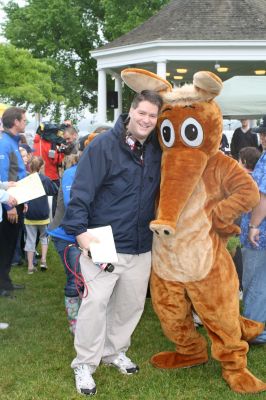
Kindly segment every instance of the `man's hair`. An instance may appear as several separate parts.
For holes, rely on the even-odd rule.
[[[41,168],[44,164],[44,160],[39,156],[33,156],[29,164],[29,167],[30,173],[39,172]]]
[[[161,97],[157,92],[149,90],[144,90],[139,93],[136,93],[131,104],[131,107],[135,109],[138,107],[139,103],[143,101],[147,101],[157,106],[159,111],[161,110],[163,103],[163,101]]]
[[[78,136],[78,133],[76,129],[72,126],[69,126],[65,128],[63,132],[64,134],[67,133],[68,133],[73,136],[74,135]]]
[[[16,119],[20,121],[25,113],[26,113],[26,110],[22,108],[18,107],[11,107],[7,109],[6,109],[2,116],[2,121],[3,127],[9,129],[13,127]]]
[[[254,170],[255,166],[261,155],[261,153],[257,148],[253,147],[245,147],[241,149],[239,153],[239,157],[243,165],[248,169],[252,171]]]

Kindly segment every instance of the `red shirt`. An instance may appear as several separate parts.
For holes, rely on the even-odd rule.
[[[52,148],[52,143],[41,138],[39,134],[36,134],[34,140],[34,155],[39,156],[43,158],[45,164],[44,167],[44,174],[52,180],[58,180],[59,178],[58,166],[61,165],[64,157],[64,154],[60,153],[56,150],[55,149],[54,158],[52,158],[48,156],[49,150],[53,149]]]

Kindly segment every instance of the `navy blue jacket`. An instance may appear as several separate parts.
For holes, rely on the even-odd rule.
[[[25,218],[32,221],[45,220],[49,218],[49,210],[48,197],[46,196],[52,196],[58,193],[58,188],[56,184],[46,176],[40,173],[39,174],[40,178],[42,182],[46,195],[40,197],[29,201],[28,204],[28,210],[26,214],[25,213]]]
[[[63,220],[62,226],[68,234],[78,235],[84,232],[89,228],[111,225],[113,232],[117,253],[140,254],[151,250],[152,238],[152,233],[149,229],[149,223],[154,217],[156,196],[158,192],[160,180],[160,170],[161,152],[155,131],[145,142],[144,165],[139,161],[126,143],[123,136],[125,131],[124,124],[127,115],[121,115],[113,128],[95,138],[84,151],[78,165],[74,181],[71,190],[71,198]]]

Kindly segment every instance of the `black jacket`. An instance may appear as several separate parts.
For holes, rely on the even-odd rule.
[[[58,193],[58,188],[56,184],[46,176],[40,173],[39,174],[40,178],[42,182],[46,195],[40,197],[29,201],[28,204],[28,210],[25,216],[26,219],[36,221],[41,220],[45,220],[49,218],[49,210],[48,197],[46,196],[52,196]]]
[[[234,132],[232,138],[230,149],[231,149],[231,154],[237,161],[239,158],[239,152],[242,148],[247,147],[254,147],[258,148],[258,139],[256,134],[252,132],[250,128],[246,133],[243,132],[241,128],[237,128]]]

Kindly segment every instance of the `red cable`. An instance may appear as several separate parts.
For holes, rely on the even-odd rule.
[[[77,267],[79,263],[80,255],[77,256],[76,259],[74,267],[74,271],[70,268],[68,263],[67,260],[67,255],[70,248],[74,246],[77,247],[76,244],[70,244],[64,248],[64,262],[69,272],[73,274],[75,278],[75,285],[80,298],[86,298],[88,294],[88,288],[83,276],[81,272],[77,272]],[[84,291],[79,290],[83,287],[84,287]]]

